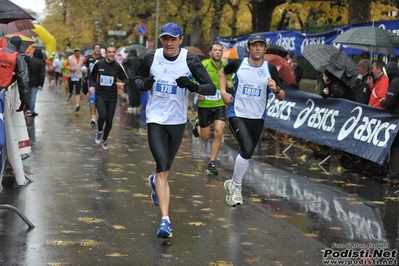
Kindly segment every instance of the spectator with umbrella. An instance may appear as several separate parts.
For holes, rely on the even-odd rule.
[[[321,92],[321,96],[324,98],[330,97],[333,98],[342,98],[350,100],[354,100],[354,94],[352,89],[348,86],[341,80],[335,76],[329,71],[326,68],[323,72],[323,79],[324,83],[326,86]]]
[[[0,86],[2,89],[7,87],[17,80],[18,83],[19,95],[21,103],[17,111],[21,111],[25,110],[27,106],[26,95],[29,90],[29,78],[28,67],[26,62],[22,56],[18,52],[22,44],[22,39],[17,35],[11,38],[8,46],[4,48],[0,49],[0,58],[3,58],[0,62]]]
[[[371,61],[368,59],[363,59],[359,62],[358,66],[358,70],[359,74],[356,80],[356,83],[354,87],[355,93],[355,101],[364,104],[368,105],[370,97],[371,92],[367,82],[368,77],[371,75],[370,69]]]

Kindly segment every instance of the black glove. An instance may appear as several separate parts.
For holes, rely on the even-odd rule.
[[[155,81],[155,80],[152,76],[148,78],[145,78],[140,89],[140,90],[144,92],[145,91],[147,91],[151,89]]]
[[[16,111],[17,112],[25,111],[27,108],[27,103],[25,102],[21,102],[20,106],[19,107]]]
[[[198,84],[195,83],[189,80],[189,78],[185,76],[182,76],[177,79],[176,78],[177,85],[181,88],[186,88],[191,92],[198,92]]]

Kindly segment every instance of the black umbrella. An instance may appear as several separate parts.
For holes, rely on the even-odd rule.
[[[143,58],[148,50],[146,47],[140,44],[129,44],[128,47],[136,49],[137,53],[137,56],[141,58]]]
[[[35,18],[33,17],[25,11],[20,7],[12,2],[8,0],[1,0],[0,3],[0,23],[3,24],[7,24],[16,20],[27,19],[35,20]]]
[[[278,55],[285,58],[287,56],[288,52],[284,47],[274,44],[269,43],[271,44],[267,44],[266,54],[273,54]]]
[[[311,44],[304,47],[302,54],[312,65],[317,71],[322,72],[326,69],[327,70],[336,77],[340,79],[350,86],[354,86],[358,75],[358,70],[357,66],[353,60],[344,52],[340,50],[334,46],[323,44]]]
[[[368,51],[372,53],[375,52],[387,54],[394,54],[392,50],[394,48],[399,48],[399,36],[387,30],[377,27],[372,26],[368,27],[360,27],[351,29],[343,33],[334,39],[333,42],[343,44],[349,47],[356,48]]]

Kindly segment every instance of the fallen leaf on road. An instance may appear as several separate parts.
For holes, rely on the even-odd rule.
[[[107,254],[104,256],[113,257],[128,257],[128,255],[127,254],[117,253],[113,253],[111,254]]]
[[[132,196],[134,197],[145,198],[149,196],[146,194],[137,193],[133,193]]]
[[[111,227],[118,230],[125,229],[127,228],[121,225],[111,225]]]
[[[102,219],[98,219],[93,217],[79,217],[78,220],[84,222],[89,223],[87,224],[94,223],[99,223],[104,221]]]
[[[206,225],[204,223],[200,222],[191,222],[188,224],[195,226],[201,226]]]
[[[245,262],[251,264],[257,262],[261,261],[260,260],[259,256],[258,258],[249,258],[245,259]]]
[[[46,244],[49,244],[55,246],[63,246],[72,245],[73,243],[72,241],[58,240],[54,240],[50,241]]]
[[[305,233],[304,235],[308,237],[317,237],[317,234],[311,233]]]
[[[80,240],[80,244],[81,246],[92,247],[97,246],[102,244],[101,242],[93,240],[85,239],[81,241]]]
[[[209,264],[207,265],[212,266],[234,266],[234,264],[233,263],[229,263],[225,261],[219,261],[215,262],[209,262]]]
[[[273,214],[272,216],[275,218],[280,219],[285,219],[290,217],[286,215]]]

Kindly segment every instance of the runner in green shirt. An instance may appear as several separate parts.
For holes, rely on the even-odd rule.
[[[217,90],[215,95],[210,95],[206,96],[198,94],[198,118],[195,122],[193,129],[193,135],[197,137],[201,136],[202,140],[207,141],[211,135],[211,126],[213,123],[214,131],[214,139],[212,145],[210,157],[210,161],[207,168],[207,174],[212,175],[217,175],[218,173],[215,164],[216,157],[220,149],[222,142],[223,131],[225,126],[227,117],[226,112],[226,108],[220,94],[218,77],[219,71],[223,68],[225,64],[221,59],[223,52],[223,48],[221,44],[215,43],[210,48],[209,52],[210,58],[202,62],[205,68],[209,74]],[[233,87],[233,81],[230,74],[227,85],[231,90]]]

